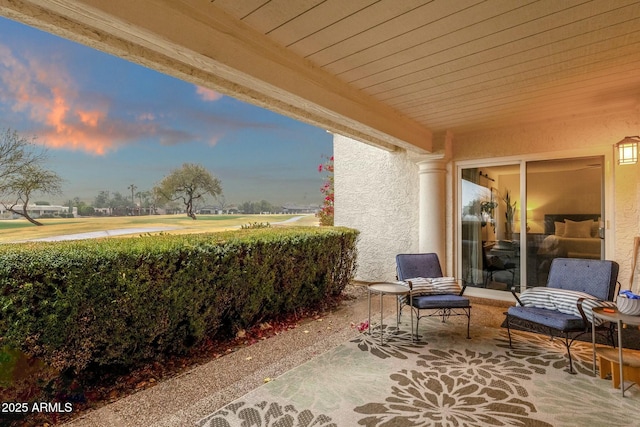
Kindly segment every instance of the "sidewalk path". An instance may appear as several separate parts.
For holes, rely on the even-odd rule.
[[[151,227],[147,228],[134,228],[118,229],[98,231],[74,234],[48,237],[28,240],[30,242],[35,242],[40,241],[45,242],[69,240],[75,240],[97,238],[108,237],[131,234],[139,234],[173,230],[180,228],[181,227]]]

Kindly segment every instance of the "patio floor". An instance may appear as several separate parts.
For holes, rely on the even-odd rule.
[[[354,325],[368,319],[367,287],[355,284],[348,292],[354,297],[343,302],[338,309],[320,318],[301,322],[298,327],[248,347],[244,347],[223,357],[192,369],[179,376],[100,408],[66,424],[71,427],[128,426],[193,426],[198,420],[260,386],[269,379],[274,378],[359,334]],[[505,303],[474,299],[472,315],[472,336],[474,325],[499,327],[504,319]],[[395,312],[393,299],[385,296],[384,305],[385,318]],[[372,323],[378,318],[380,312],[377,298],[372,298]],[[451,318],[449,322],[466,322],[461,318]]]

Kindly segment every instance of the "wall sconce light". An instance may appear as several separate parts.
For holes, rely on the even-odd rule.
[[[638,144],[640,141],[640,136],[627,136],[622,140],[615,145],[618,151],[618,164],[621,165],[632,164],[636,164],[638,160]]]

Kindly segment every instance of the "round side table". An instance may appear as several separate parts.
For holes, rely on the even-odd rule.
[[[372,294],[379,294],[380,302],[380,344],[383,345],[383,296],[388,295],[392,295],[396,297],[396,328],[399,328],[400,305],[399,296],[404,296],[408,295],[410,296],[411,292],[409,288],[398,283],[384,282],[369,283],[368,290],[368,313],[369,317],[368,322],[368,333],[371,334],[371,300]],[[410,309],[411,323],[411,336],[413,342],[413,323],[412,319],[413,315]]]

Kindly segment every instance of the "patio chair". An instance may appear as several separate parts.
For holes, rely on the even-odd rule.
[[[418,331],[419,321],[422,317],[440,316],[444,323],[449,316],[463,315],[467,317],[467,338],[470,338],[470,327],[471,305],[469,299],[463,295],[467,285],[460,286],[457,280],[450,278],[450,280],[443,278],[441,267],[437,254],[433,253],[419,253],[415,254],[398,254],[396,258],[397,278],[407,284],[411,291],[411,297],[405,297],[403,303],[411,308],[411,317],[415,313],[417,318],[416,331]],[[426,315],[420,315],[421,311],[425,311]]]
[[[570,349],[572,343],[580,336],[591,331],[592,308],[599,306],[615,307],[613,299],[617,291],[619,266],[615,261],[571,258],[555,258],[551,264],[547,286],[528,288],[518,296],[515,288],[510,289],[518,304],[509,308],[506,314],[506,323],[509,339],[509,346],[512,347],[510,326],[513,319],[519,319],[528,323],[521,328],[540,333],[540,329],[548,331],[552,339],[557,335],[563,335],[569,361],[569,372],[575,374]],[[606,333],[613,346],[613,330],[595,322],[595,326]]]

